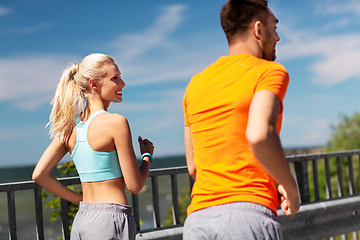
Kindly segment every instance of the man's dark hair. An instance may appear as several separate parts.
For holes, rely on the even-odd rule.
[[[267,14],[268,9],[267,5],[268,1],[264,0],[228,0],[221,9],[220,14],[221,25],[224,31],[228,41],[231,45],[234,36],[238,34],[242,34],[246,32],[249,28],[249,24],[254,20],[260,20],[264,24],[266,24]]]

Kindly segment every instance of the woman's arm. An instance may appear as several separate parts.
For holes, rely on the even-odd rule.
[[[60,183],[51,173],[52,170],[68,151],[67,147],[60,141],[59,137],[55,137],[52,142],[45,151],[37,164],[33,172],[32,179],[45,189],[52,193],[77,205],[82,201],[82,194],[77,193],[69,189]]]
[[[115,146],[116,147],[125,183],[129,191],[135,194],[138,194],[145,184],[146,180],[148,179],[148,175],[151,164],[150,158],[146,156],[142,159],[142,163],[139,168],[133,147],[130,128],[128,122],[126,118],[120,115],[115,115],[113,120],[114,128],[113,135]],[[149,140],[139,137],[139,142],[140,146],[141,154],[146,153],[150,153],[152,156],[154,148],[153,145]]]

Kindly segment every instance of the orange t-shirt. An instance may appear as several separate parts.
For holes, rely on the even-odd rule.
[[[216,205],[235,202],[253,202],[268,207],[276,213],[278,198],[274,180],[262,167],[252,153],[245,135],[250,104],[255,93],[261,90],[270,90],[278,96],[281,102],[281,108],[277,124],[277,131],[280,132],[282,119],[282,102],[285,95],[289,79],[288,72],[281,64],[257,58],[249,54],[221,57],[214,63],[193,77],[187,87],[183,102],[185,125],[191,127],[194,153],[194,160],[196,164],[196,179],[191,196],[192,200],[187,210],[188,214],[201,209]]]

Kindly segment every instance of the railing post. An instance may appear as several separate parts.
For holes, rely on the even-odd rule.
[[[44,240],[44,227],[43,216],[42,199],[41,188],[39,189],[34,189],[35,205],[36,223],[36,230],[37,240]]]
[[[62,223],[63,239],[66,240],[70,240],[69,223],[68,205],[69,204],[67,200],[61,198],[61,213]]]
[[[8,211],[9,229],[9,239],[12,240],[17,240],[16,220],[15,203],[15,196],[14,191],[9,191],[11,192],[7,192],[8,207]]]
[[[310,202],[309,185],[309,183],[307,161],[303,161],[299,162],[294,162],[294,166],[295,170],[296,178],[300,194],[301,202],[304,203]]]
[[[348,162],[349,178],[349,194],[351,195],[355,194],[355,189],[354,174],[353,163],[352,156],[348,156]]]
[[[176,225],[180,223],[179,203],[178,200],[178,188],[177,179],[177,175],[173,174],[171,174],[171,183],[172,197],[172,201],[173,219],[173,224]]]
[[[357,232],[353,232],[352,234],[353,240],[358,240],[358,236]]]
[[[342,166],[342,162],[341,157],[337,157],[337,170],[338,186],[338,196],[341,197],[344,195],[343,181]]]
[[[160,227],[161,223],[160,222],[160,214],[159,197],[158,182],[158,178],[153,176],[151,177],[152,183],[152,191],[153,207],[154,225],[155,229],[156,228]]]
[[[325,168],[326,184],[326,191],[327,199],[331,199],[332,197],[331,179],[331,176],[329,160],[328,158],[325,158],[324,163],[325,161]]]
[[[139,204],[138,195],[136,195],[132,193],[132,199],[133,215],[135,220],[137,232],[138,231],[140,230],[140,223],[139,208]]]
[[[313,170],[313,180],[314,186],[315,200],[319,200],[320,198],[319,187],[318,170],[317,160],[313,160],[312,162]]]

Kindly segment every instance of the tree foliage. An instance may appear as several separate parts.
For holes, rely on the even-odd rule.
[[[355,113],[353,116],[349,117],[342,113],[340,115],[340,122],[336,125],[331,125],[332,132],[331,137],[328,143],[328,146],[331,151],[348,150],[356,149],[360,149],[360,113]]]
[[[190,203],[190,187],[187,187],[181,191],[178,202],[179,206],[179,213],[180,223],[184,223],[187,216],[186,210]],[[173,225],[173,214],[172,205],[171,205],[167,207],[165,214],[165,218],[163,222],[162,221],[162,226],[166,226]]]

